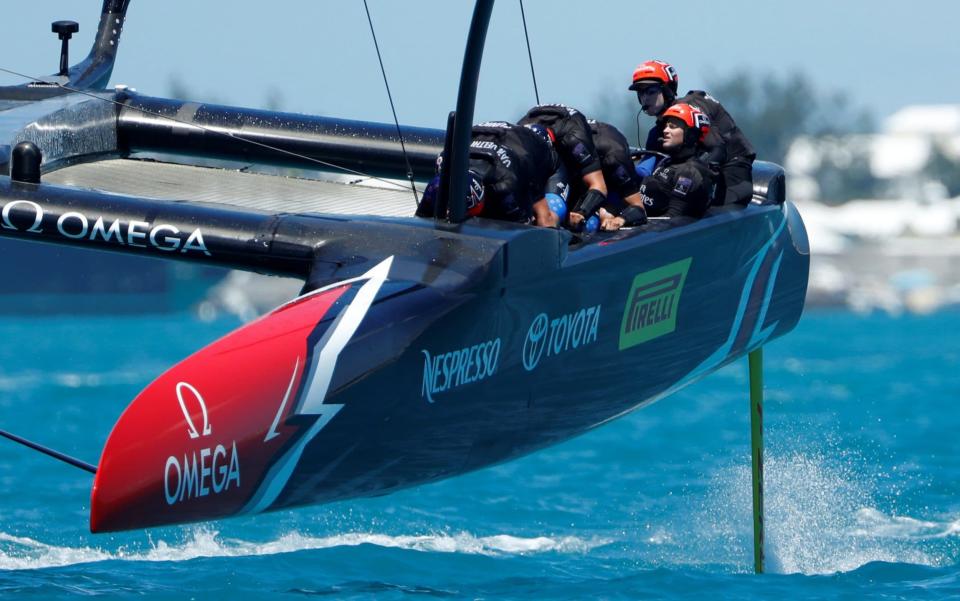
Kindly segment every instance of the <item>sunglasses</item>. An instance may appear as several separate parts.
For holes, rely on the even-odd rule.
[[[636,91],[638,98],[651,97],[660,93],[663,88],[659,85],[651,85],[649,86],[645,86],[637,89]]]

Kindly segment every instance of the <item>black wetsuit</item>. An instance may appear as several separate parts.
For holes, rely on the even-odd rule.
[[[749,202],[753,194],[752,177],[752,165],[756,154],[751,144],[729,114],[717,100],[703,91],[693,90],[675,101],[689,104],[706,113],[710,120],[710,130],[703,144],[708,154],[708,161],[720,167],[721,176],[718,182],[719,188],[715,204],[744,204]],[[659,125],[651,129],[648,135],[646,146],[649,150],[662,151],[661,129]]]
[[[635,170],[630,154],[629,144],[623,134],[612,125],[594,120],[589,120],[593,141],[601,163],[603,174],[608,190],[608,201],[617,205],[615,195],[619,197],[620,201],[631,195],[635,194],[639,191],[640,179]]]
[[[469,168],[481,177],[484,185],[484,197],[481,217],[528,223],[533,217],[532,205],[550,192],[565,197],[567,190],[566,174],[561,160],[551,144],[529,129],[505,122],[486,122],[473,127],[470,149]],[[416,214],[423,217],[433,216],[436,191],[436,179],[424,194]]]
[[[702,149],[685,147],[668,158],[662,160],[652,174],[643,178],[639,189],[647,214],[651,216],[688,216],[696,218],[702,217],[711,204],[716,187],[716,173],[696,154],[701,153]]]
[[[555,136],[555,141],[558,151],[566,166],[571,179],[577,179],[601,169],[601,163],[593,139],[589,125],[584,115],[575,109],[561,104],[545,104],[532,107],[519,122],[521,125],[538,124],[550,128]]]

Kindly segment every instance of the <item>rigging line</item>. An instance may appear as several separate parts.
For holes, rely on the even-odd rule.
[[[540,102],[540,101],[532,56],[532,54],[523,4],[523,0],[519,0],[520,7],[528,55],[537,106]]]
[[[404,139],[401,130],[395,107],[381,55],[371,16],[368,5],[367,0],[364,0],[364,5],[371,33],[375,47],[383,78],[391,108],[399,139],[403,156],[406,163],[408,180],[409,178],[416,205],[420,205],[414,180],[413,172],[405,147]]]
[[[263,148],[282,154],[365,178],[405,190],[405,186],[389,180],[371,175],[319,159],[246,138],[228,131],[224,131],[190,122],[135,106],[128,105],[113,99],[103,97],[92,92],[78,89],[56,82],[51,82],[15,71],[0,67],[0,71],[26,79],[48,85],[54,85],[69,92],[83,95],[124,108],[125,107],[141,113],[190,127],[193,127],[205,132],[230,138],[242,142]]]
[[[636,114],[637,134],[637,146],[641,148],[645,141],[641,139],[641,119],[642,109],[639,109]]]

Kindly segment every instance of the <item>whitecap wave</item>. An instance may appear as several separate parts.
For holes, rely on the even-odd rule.
[[[861,508],[856,515],[856,522],[857,526],[852,533],[856,535],[883,538],[915,540],[940,539],[955,536],[960,536],[960,519],[941,521],[924,520],[906,516],[888,515],[874,508]]]
[[[46,544],[27,537],[20,537],[0,532],[0,570],[19,570],[55,567],[109,560],[114,558],[111,554],[98,548],[86,547],[73,548]]]
[[[164,541],[153,543],[148,549],[107,551],[92,547],[62,547],[48,544],[25,537],[18,537],[0,532],[0,570],[38,569],[112,560],[158,562],[175,562],[207,557],[241,557],[270,555],[322,549],[368,545],[424,552],[495,556],[506,555],[525,555],[543,553],[585,553],[594,548],[608,544],[613,541],[600,538],[584,539],[572,536],[552,537],[520,537],[506,534],[478,537],[468,533],[450,534],[404,535],[395,536],[375,533],[348,533],[325,536],[313,536],[295,532],[287,533],[272,541],[257,542],[223,538],[217,531],[201,527],[192,530],[190,539],[181,544],[171,544]]]

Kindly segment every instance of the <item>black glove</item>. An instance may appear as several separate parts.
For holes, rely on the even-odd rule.
[[[641,225],[647,222],[647,216],[645,211],[642,207],[634,205],[630,205],[621,211],[620,216],[624,221],[624,226],[630,226]]]
[[[593,215],[606,201],[605,195],[596,189],[589,189],[578,201],[572,211],[580,214],[586,219]]]

